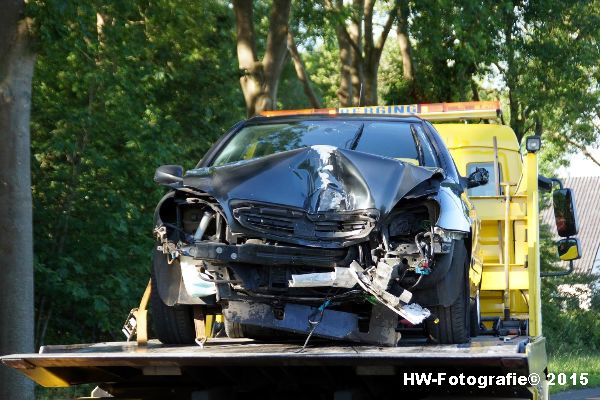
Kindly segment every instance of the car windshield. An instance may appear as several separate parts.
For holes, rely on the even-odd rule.
[[[329,145],[344,149],[350,149],[402,160],[418,165],[420,159],[425,165],[434,166],[434,158],[429,142],[424,146],[420,144],[426,138],[419,136],[419,147],[414,140],[417,136],[417,129],[411,127],[411,123],[401,122],[359,121],[301,121],[282,123],[246,126],[236,133],[222,149],[211,164],[217,166],[239,161],[257,158],[276,153],[314,145]]]

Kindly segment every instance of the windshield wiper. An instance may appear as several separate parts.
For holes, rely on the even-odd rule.
[[[355,150],[361,138],[362,134],[364,130],[365,125],[366,124],[362,123],[350,147],[351,150]]]

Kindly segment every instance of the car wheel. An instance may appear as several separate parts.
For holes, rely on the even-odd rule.
[[[151,312],[151,318],[156,336],[163,344],[195,344],[195,332],[192,306],[188,305],[176,305],[170,306],[166,305],[160,297],[157,286],[154,270],[153,267],[152,276],[152,287],[150,300]],[[153,257],[160,257],[160,259],[155,261],[167,263],[166,256],[154,253]]]
[[[286,337],[286,333],[272,329],[258,326],[242,324],[237,322],[228,321],[227,319],[224,319],[224,326],[226,335],[230,338],[247,338],[266,341],[269,340]]]
[[[237,322],[234,322],[224,318],[224,327],[227,337],[232,338],[244,338],[244,332],[243,325]]]
[[[465,267],[457,269],[463,273],[462,281],[463,283],[455,300],[450,306],[446,307],[440,305],[436,306],[430,306],[429,308],[435,318],[431,318],[426,321],[426,328],[428,332],[430,340],[436,343],[443,344],[454,344],[467,343],[470,339],[471,330],[470,329],[470,312],[469,279],[468,275],[469,255],[465,252],[459,252],[461,259],[452,260],[453,263],[459,263]]]

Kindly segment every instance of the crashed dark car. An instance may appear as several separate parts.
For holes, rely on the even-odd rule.
[[[469,341],[469,275],[472,223],[463,190],[488,182],[481,170],[469,179],[460,177],[448,150],[431,124],[416,117],[378,117],[366,115],[296,115],[273,117],[255,117],[237,124],[210,149],[196,167],[184,173],[181,166],[168,165],[158,168],[154,180],[172,189],[160,200],[155,213],[156,247],[154,251],[152,305],[156,335],[163,343],[194,343],[194,312],[213,314],[222,312],[227,336],[268,339],[281,336],[311,337],[396,346],[403,330],[409,329],[439,343],[463,343]]]

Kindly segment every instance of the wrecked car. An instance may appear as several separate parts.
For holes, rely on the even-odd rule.
[[[255,117],[237,124],[210,149],[196,167],[184,173],[182,166],[167,165],[157,168],[154,181],[171,188],[158,205],[154,216],[156,243],[153,261],[151,302],[156,335],[164,343],[194,343],[194,310],[223,314],[227,336],[269,339],[283,335],[321,338],[395,346],[406,328],[438,343],[463,343],[469,341],[470,299],[473,289],[469,282],[473,225],[465,189],[487,183],[487,171],[478,169],[468,178],[460,178],[450,154],[433,126],[420,118],[362,115],[292,115],[272,117]]]

